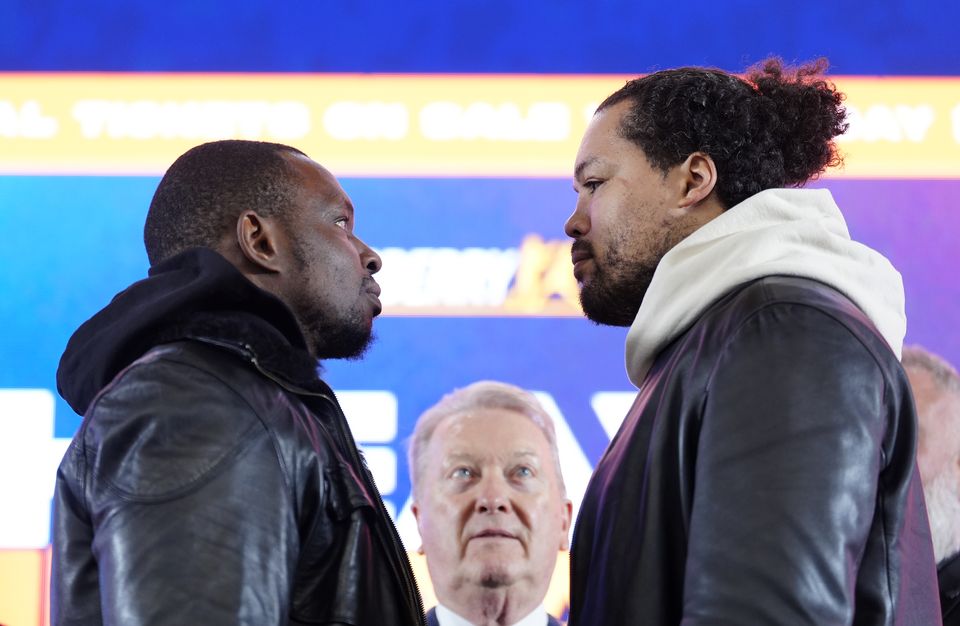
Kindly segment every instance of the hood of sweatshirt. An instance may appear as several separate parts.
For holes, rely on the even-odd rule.
[[[637,388],[641,385],[657,354],[670,342],[688,329],[713,302],[739,285],[765,276],[782,275],[810,278],[831,286],[852,300],[871,320],[899,359],[906,328],[902,277],[886,258],[870,248],[851,239],[844,218],[827,189],[769,189],[750,197],[699,228],[664,255],[655,272],[626,340],[626,368],[631,381]]]
[[[189,337],[198,333],[223,335],[225,340],[250,350],[250,342],[270,352],[281,350],[296,359],[300,371],[309,370],[307,377],[316,377],[316,360],[309,356],[306,344],[294,315],[281,300],[256,286],[222,256],[209,248],[193,248],[175,256],[150,269],[148,277],[135,283],[115,296],[108,305],[79,327],[70,339],[60,362],[57,374],[58,391],[76,412],[82,415],[96,395],[122,370],[157,344]]]

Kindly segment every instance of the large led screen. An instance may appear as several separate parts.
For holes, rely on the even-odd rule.
[[[570,179],[575,148],[595,105],[627,76],[224,75],[0,74],[0,468],[0,623],[44,622],[51,499],[55,468],[81,420],[57,395],[53,376],[70,333],[119,291],[147,273],[141,230],[151,195],[167,164],[192,145],[225,136],[274,141],[296,145],[337,175],[356,206],[357,233],[381,253],[384,314],[376,324],[377,341],[363,360],[323,363],[325,377],[336,390],[409,551],[420,545],[408,507],[410,491],[405,443],[419,414],[448,391],[480,379],[504,380],[535,391],[556,419],[566,483],[576,508],[591,471],[634,397],[622,363],[625,329],[594,326],[580,315],[563,223],[575,204]],[[960,79],[835,77],[838,87],[847,93],[852,125],[840,143],[847,162],[812,185],[831,189],[855,238],[883,252],[903,274],[907,300],[907,343],[919,343],[960,364],[960,286],[957,281],[960,180]],[[550,597],[551,607],[562,612],[562,592]]]

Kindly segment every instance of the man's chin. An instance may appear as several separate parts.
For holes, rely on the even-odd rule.
[[[639,310],[639,306],[633,307],[626,304],[631,300],[624,299],[618,300],[606,294],[595,294],[588,288],[583,288],[580,293],[580,301],[582,310],[587,318],[598,325],[621,326],[631,326]]]
[[[317,358],[321,360],[332,359],[357,360],[363,358],[376,339],[370,326],[365,331],[355,330],[351,332],[342,330],[338,333],[328,334],[324,337],[315,338],[314,349]]]
[[[516,576],[509,566],[501,563],[495,564],[485,564],[480,570],[475,580],[482,587],[489,589],[493,589],[511,586],[516,582]]]

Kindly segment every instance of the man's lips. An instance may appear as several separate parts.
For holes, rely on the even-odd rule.
[[[382,305],[379,299],[379,296],[381,292],[381,288],[375,280],[371,279],[364,282],[364,290],[366,293],[374,303],[375,310],[374,315],[379,315],[382,310]]]
[[[373,280],[365,281],[365,291],[378,298],[381,293],[381,288],[377,282]]]
[[[582,280],[583,271],[585,263],[593,258],[593,255],[586,243],[578,241],[574,243],[571,249],[571,258],[573,265],[573,273],[575,278],[578,282]]]
[[[510,539],[519,540],[516,535],[507,531],[499,529],[485,529],[471,535],[470,540],[479,539]]]
[[[592,254],[588,251],[582,248],[580,249],[572,249],[571,254],[572,261],[574,265],[581,261],[587,260],[592,258]]]

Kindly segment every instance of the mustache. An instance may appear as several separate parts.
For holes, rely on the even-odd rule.
[[[582,239],[576,239],[571,246],[571,257],[573,258],[584,255],[594,257],[595,255],[593,247],[591,243]]]
[[[381,289],[379,285],[373,277],[367,277],[362,280],[361,291],[366,292],[371,292],[378,297],[381,293]]]

